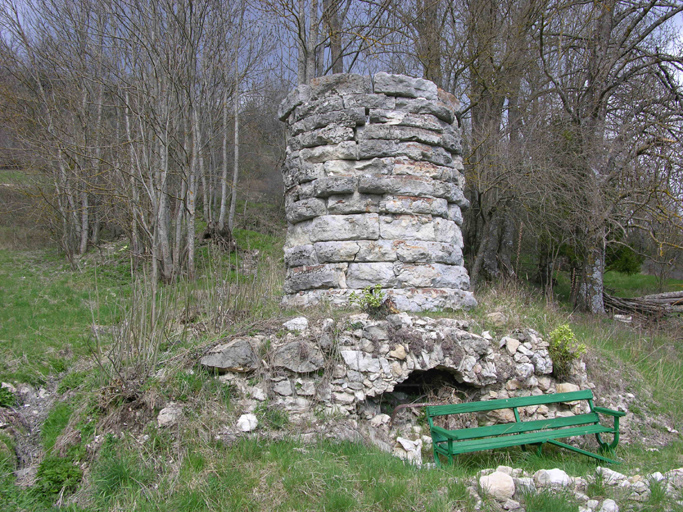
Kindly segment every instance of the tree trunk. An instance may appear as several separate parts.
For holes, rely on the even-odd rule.
[[[234,228],[234,220],[236,204],[237,186],[239,175],[239,92],[239,84],[237,84],[235,89],[234,112],[234,158],[233,175],[231,197],[230,208],[228,222],[228,228],[232,234]]]
[[[227,184],[228,162],[228,153],[227,149],[228,143],[228,100],[227,91],[225,91],[223,99],[223,107],[222,111],[223,119],[222,155],[221,191],[220,200],[220,210],[218,222],[218,227],[219,231],[222,231],[225,225],[226,210],[227,202]]]

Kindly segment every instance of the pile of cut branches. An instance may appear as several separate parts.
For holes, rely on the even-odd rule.
[[[639,314],[649,316],[666,316],[678,313],[683,313],[683,291],[678,291],[631,298],[622,298],[604,293],[604,302],[606,309],[631,314]]]

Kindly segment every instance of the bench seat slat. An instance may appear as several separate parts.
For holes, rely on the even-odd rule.
[[[533,432],[497,437],[456,442],[452,443],[452,455],[463,453],[529,444],[542,443],[550,440],[583,435],[601,433],[612,433],[614,429],[597,424],[592,425],[554,430],[541,432]],[[435,448],[439,453],[448,454],[448,449],[446,441],[435,443]]]
[[[565,417],[560,417],[523,422],[513,423],[498,424],[490,426],[467,428],[453,431],[434,426],[433,432],[444,439],[450,438],[456,440],[463,440],[502,435],[522,433],[531,431],[563,428],[580,425],[591,424],[595,424],[599,422],[599,416],[595,413],[584,414]]]
[[[426,413],[428,417],[433,417],[445,415],[488,411],[500,409],[557,403],[565,402],[571,402],[581,400],[593,400],[593,395],[591,390],[582,390],[580,391],[533,396],[491,400],[479,402],[469,402],[458,404],[448,405],[430,406],[426,407]]]

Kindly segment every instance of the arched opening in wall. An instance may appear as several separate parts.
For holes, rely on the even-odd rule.
[[[458,381],[456,377],[456,371],[438,367],[433,369],[423,371],[415,369],[406,380],[395,385],[393,391],[384,393],[380,398],[379,405],[382,412],[394,416],[394,421],[404,422],[413,420],[420,415],[423,407],[416,404],[442,404],[459,403],[465,401],[478,400],[480,392],[478,388]]]

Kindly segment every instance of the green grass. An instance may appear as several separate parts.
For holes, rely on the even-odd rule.
[[[621,297],[636,297],[663,292],[683,291],[683,280],[670,279],[666,279],[660,291],[659,282],[657,276],[641,274],[629,275],[615,271],[605,272],[604,279],[604,284],[606,288],[613,290],[615,295]]]
[[[458,508],[473,510],[473,503],[462,482],[455,480],[448,470],[426,470],[403,464],[399,459],[359,444],[322,442],[305,445],[292,440],[265,443],[261,441],[244,439],[231,446],[220,444],[201,445],[189,443],[187,454],[179,461],[180,469],[177,473],[170,468],[157,468],[156,479],[150,480],[150,473],[145,470],[155,463],[152,458],[140,459],[128,444],[119,443],[115,452],[106,451],[102,461],[92,473],[97,491],[97,503],[116,509],[152,511],[161,510],[252,510],[256,511],[285,510],[355,511],[364,510],[401,511],[410,510],[449,511]]]

